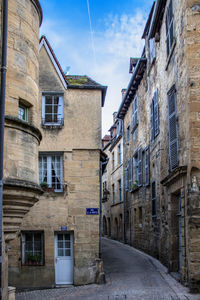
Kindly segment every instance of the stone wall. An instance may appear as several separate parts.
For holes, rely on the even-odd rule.
[[[163,18],[156,37],[155,50],[155,60],[151,63],[149,57],[149,39],[146,35],[145,46],[145,52],[147,60],[146,70],[136,92],[132,90],[138,97],[138,126],[127,145],[126,132],[128,125],[132,125],[132,105],[130,105],[124,117],[125,159],[124,164],[126,168],[130,159],[135,156],[136,150],[140,148],[144,149],[149,145],[150,155],[150,185],[145,187],[144,180],[145,169],[143,164],[143,186],[126,192],[126,236],[127,242],[147,252],[161,260],[168,267],[170,271],[179,273],[181,281],[186,283],[191,282],[191,286],[199,285],[198,272],[198,265],[197,250],[199,246],[198,234],[199,214],[198,210],[199,204],[199,194],[191,196],[188,189],[194,180],[197,192],[199,188],[199,103],[198,99],[199,89],[198,75],[200,62],[199,51],[199,11],[195,1],[182,1],[178,0],[173,2],[174,30],[174,38],[170,53],[167,58],[166,43],[166,11],[170,1],[167,1]],[[176,88],[176,96],[178,135],[178,167],[170,171],[169,150],[168,106],[167,93],[174,84]],[[159,116],[159,133],[152,142],[151,138],[150,104],[156,90],[158,91]],[[156,215],[152,216],[151,184],[155,181],[156,191]],[[191,202],[197,207],[188,211]],[[191,200],[194,196],[195,201]],[[193,221],[188,220],[195,220],[195,226]]]
[[[21,227],[19,237],[12,242],[12,249],[10,253],[10,262],[9,267],[10,273],[10,283],[18,287],[53,287],[56,285],[55,276],[55,247],[54,242],[55,234],[62,232],[62,228],[66,228],[65,232],[73,234],[73,283],[77,285],[93,283],[98,281],[98,277],[101,270],[101,264],[99,258],[99,215],[86,215],[86,208],[99,208],[100,198],[100,149],[101,119],[101,109],[102,91],[97,89],[80,89],[80,87],[66,89],[47,51],[43,46],[40,51],[40,99],[39,112],[38,116],[42,117],[42,92],[49,91],[62,93],[64,98],[64,124],[61,126],[54,126],[42,125],[41,118],[39,121],[43,137],[39,151],[46,154],[57,153],[62,156],[63,184],[63,192],[46,191],[40,198],[39,201],[31,210],[24,219]],[[44,233],[44,264],[40,266],[35,266],[23,265],[22,260],[21,237],[21,232],[26,231],[35,231],[36,229]]]

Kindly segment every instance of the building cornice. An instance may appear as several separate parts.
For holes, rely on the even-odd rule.
[[[5,127],[8,127],[15,128],[15,129],[23,131],[33,136],[37,139],[39,144],[42,139],[42,135],[40,130],[36,127],[31,124],[19,119],[16,117],[11,116],[7,115],[5,115]]]

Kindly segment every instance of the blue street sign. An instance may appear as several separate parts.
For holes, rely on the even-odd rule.
[[[67,231],[67,226],[61,226],[61,231]]]
[[[97,208],[86,208],[86,215],[98,215],[99,213],[99,209]]]

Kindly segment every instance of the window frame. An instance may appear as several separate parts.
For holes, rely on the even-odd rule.
[[[138,96],[136,95],[133,100],[132,105],[132,134],[134,133],[137,128],[139,123],[138,120]]]
[[[40,185],[45,180],[41,180],[41,175],[44,179],[44,166],[45,162],[43,162],[43,158],[46,158],[46,172],[47,172],[46,176],[47,180],[46,182],[48,186],[48,188],[53,189],[53,191],[57,193],[62,192],[63,192],[63,153],[57,152],[39,152],[39,181]],[[52,171],[52,158],[54,157],[58,157],[59,159],[59,167],[60,173],[57,177],[56,174],[56,172],[54,168],[55,175],[59,180],[60,178],[60,189],[52,187],[52,179],[53,175]],[[42,168],[41,170],[40,163],[40,159],[42,159]],[[53,163],[57,164],[58,160]],[[55,166],[54,167],[55,169]],[[57,170],[58,172],[58,169]]]
[[[21,231],[21,245],[22,243],[21,252],[22,257],[21,264],[24,266],[44,266],[45,264],[45,259],[44,242],[44,231],[39,230],[37,231],[32,230],[30,231]],[[28,263],[28,257],[26,261],[26,252],[29,252],[27,251],[26,250],[26,244],[27,244],[26,240],[26,236],[27,234],[32,235],[32,243],[33,243],[32,247],[33,247],[31,256],[32,255],[38,255],[35,253],[40,251],[36,251],[34,247],[35,245],[35,240],[34,235],[39,234],[41,234],[41,261],[39,262],[33,261]],[[28,251],[31,252],[31,251],[32,250]]]
[[[42,92],[42,125],[45,126],[54,126],[58,127],[61,126],[61,128],[64,124],[64,93],[58,92]],[[57,113],[54,112],[54,111],[51,113],[46,113],[46,106],[52,106],[53,108],[56,106],[53,102],[54,100],[55,102],[55,97],[57,97],[59,98],[57,106]],[[46,119],[46,115],[53,115],[57,116],[57,121],[47,121]],[[47,105],[46,102],[46,97],[52,97],[52,103]],[[58,113],[59,108],[60,105],[60,113],[59,111]],[[61,116],[59,119],[59,115]],[[60,104],[59,103],[60,101]]]
[[[159,109],[158,94],[158,89],[156,89],[150,105],[150,110],[151,116],[150,120],[151,126],[150,125],[151,131],[151,140],[153,143],[158,135],[159,135],[160,131],[160,113]]]
[[[118,186],[119,198],[119,202],[122,202],[122,188],[121,179],[119,179],[118,182]]]
[[[112,184],[112,201],[114,205],[115,203],[115,184]]]
[[[19,100],[18,110],[18,118],[23,121],[25,122],[29,122],[29,107],[28,107],[20,101]],[[22,109],[24,110],[24,119],[20,117],[20,112],[19,110]]]
[[[121,154],[122,154],[121,151],[121,144],[119,144],[118,147],[118,164],[121,165],[122,161],[122,160],[121,157],[122,159]]]
[[[114,170],[115,166],[115,154],[113,150],[112,155],[112,170]]]

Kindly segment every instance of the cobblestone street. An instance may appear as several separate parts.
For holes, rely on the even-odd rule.
[[[138,299],[143,300],[166,300],[171,299],[176,300],[200,300],[200,295],[194,295],[189,293],[187,288],[184,287],[180,284],[167,273],[167,269],[156,260],[145,254],[127,245],[104,238],[103,241],[103,254],[104,266],[106,277],[106,285],[98,285],[94,284],[86,286],[61,288],[42,290],[20,293],[16,294],[16,300],[69,300],[85,299],[92,300],[94,299],[105,300]]]

